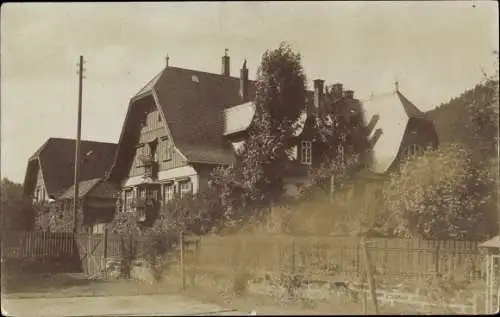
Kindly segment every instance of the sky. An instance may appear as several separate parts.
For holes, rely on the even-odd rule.
[[[246,57],[251,79],[254,79],[261,56],[265,50],[278,47],[281,41],[289,43],[300,54],[309,83],[318,78],[324,79],[328,85],[339,81],[361,98],[392,90],[397,79],[401,91],[422,110],[426,111],[476,85],[482,78],[482,69],[493,73],[494,61],[493,51],[498,49],[498,11],[496,1],[409,2],[254,2],[72,3],[8,3],[1,6],[1,175],[17,182],[23,181],[28,158],[50,137],[76,138],[78,90],[77,64],[80,54],[84,56],[86,69],[83,92],[82,139],[118,143],[129,99],[155,75],[164,68],[166,54],[170,56],[169,65],[216,73],[220,73],[222,56],[226,47],[231,58],[231,75],[239,77],[239,68]]]

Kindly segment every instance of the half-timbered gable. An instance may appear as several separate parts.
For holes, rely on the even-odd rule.
[[[248,87],[242,92],[239,78],[230,76],[229,67],[229,55],[223,57],[224,73],[216,74],[174,67],[166,67],[137,93],[130,101],[114,162],[110,172],[109,180],[120,185],[122,189],[121,198],[121,212],[132,211],[142,212],[141,201],[154,201],[164,205],[176,195],[181,196],[196,193],[208,187],[209,174],[216,166],[232,164],[235,158],[232,146],[223,134],[224,125],[223,114],[224,109],[242,102],[245,98],[253,98],[254,89],[253,82],[247,81]]]

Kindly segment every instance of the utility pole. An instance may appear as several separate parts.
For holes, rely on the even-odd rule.
[[[74,193],[73,216],[73,232],[77,234],[77,226],[78,222],[77,219],[79,203],[79,180],[80,158],[80,150],[81,130],[82,108],[82,101],[83,75],[84,70],[83,66],[84,62],[83,56],[80,56],[78,67],[79,82],[78,103],[77,126],[77,134],[75,148],[75,156],[74,179]]]

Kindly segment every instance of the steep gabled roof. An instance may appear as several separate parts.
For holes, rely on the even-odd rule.
[[[95,178],[88,180],[79,182],[78,192],[78,197],[81,198],[87,195],[90,190],[101,181],[101,178]],[[73,185],[67,189],[58,199],[62,200],[65,199],[73,199],[74,197],[74,185]]]
[[[39,166],[42,172],[48,194],[57,198],[64,191],[74,183],[74,161],[76,141],[74,139],[56,138],[50,138],[28,159],[28,166],[25,177],[24,186],[25,193],[29,194],[33,191],[36,180],[36,176]],[[104,176],[109,170],[112,163],[117,145],[113,143],[108,143],[82,140],[80,144],[80,150],[82,161],[80,168],[80,180],[86,180]]]
[[[128,121],[133,120],[134,116],[130,114],[138,103],[146,96],[153,97],[157,105],[162,111],[168,130],[171,134],[174,145],[190,163],[229,164],[234,161],[234,155],[231,145],[224,137],[224,109],[239,104],[243,101],[239,95],[240,83],[240,78],[175,67],[167,67],[143,87],[131,100],[124,124],[111,174],[115,181],[123,177],[123,170],[122,161],[126,155],[121,154],[132,150],[122,145],[123,140],[130,137],[134,134],[128,129],[132,129],[133,123]],[[253,100],[255,93],[255,86],[253,81],[249,81],[248,98]]]
[[[102,178],[95,178],[88,180],[79,182],[79,198],[82,198],[90,196],[93,198],[104,198],[106,199],[113,198],[113,195],[119,192],[119,188],[111,183],[107,182]],[[57,199],[62,200],[72,200],[74,197],[74,185],[72,185]]]
[[[366,125],[368,125],[370,119],[374,116],[378,115],[378,120],[369,138],[373,137],[377,131],[381,132],[380,136],[372,148],[373,158],[371,170],[376,173],[385,173],[390,167],[398,155],[409,120],[413,118],[426,120],[426,115],[421,111],[412,103],[398,90],[393,92],[374,96],[362,101],[365,114]]]
[[[159,78],[154,88],[160,105],[163,111],[175,145],[186,157],[188,161],[198,161],[205,157],[210,161],[211,151],[217,152],[223,156],[233,156],[231,146],[223,136],[224,128],[223,110],[231,106],[237,105],[242,101],[239,94],[240,82],[239,78],[179,68],[167,67]],[[249,97],[253,98],[255,91],[253,82],[249,82]]]

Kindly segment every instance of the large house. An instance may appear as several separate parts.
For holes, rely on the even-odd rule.
[[[230,76],[230,59],[227,53],[222,57],[222,73],[218,74],[167,66],[148,83],[130,100],[115,156],[108,180],[121,186],[121,212],[131,211],[139,205],[138,200],[152,200],[164,203],[173,198],[176,193],[181,195],[200,192],[208,187],[209,174],[216,166],[229,165],[235,162],[235,152],[242,144],[255,114],[255,83],[248,79],[248,70],[244,62],[239,78]],[[373,153],[373,163],[370,167],[373,173],[384,174],[394,168],[399,159],[410,151],[415,152],[427,146],[436,146],[438,141],[432,122],[398,90],[363,101],[355,99],[353,91],[343,89],[342,85],[336,83],[334,90],[341,102],[349,104],[346,108],[354,115],[365,109],[365,117],[369,119],[366,123],[372,131],[371,138]],[[296,133],[295,154],[291,158],[289,169],[290,173],[287,184],[295,185],[307,179],[309,165],[315,165],[316,151],[314,142],[310,137],[311,109],[326,106],[323,99],[325,89],[323,80],[317,79],[314,83],[314,91],[308,91],[304,114],[301,118],[302,125]],[[148,216],[145,212],[142,217],[145,222]]]
[[[56,201],[62,197],[74,183],[75,150],[76,142],[74,139],[55,138],[49,138],[28,160],[26,172],[23,186],[24,194],[32,199],[34,204],[45,206],[50,201]],[[93,179],[100,178],[104,178],[111,167],[116,149],[116,144],[82,140],[80,146],[81,153],[80,174],[80,181],[84,182]],[[49,212],[38,215],[42,217],[38,220],[41,226],[45,229],[50,225]],[[69,220],[69,226],[73,225]],[[48,211],[48,207],[43,209]]]

